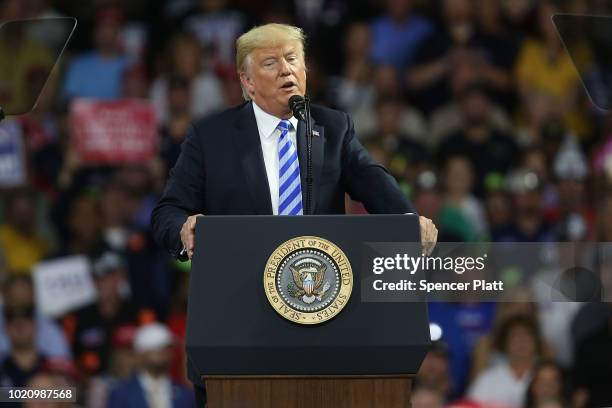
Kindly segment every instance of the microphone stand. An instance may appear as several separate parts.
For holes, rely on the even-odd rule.
[[[310,215],[313,213],[312,206],[312,186],[313,182],[312,167],[312,139],[313,137],[312,128],[310,106],[310,99],[308,95],[304,95],[305,102],[306,136],[307,141],[306,146],[306,159],[307,163],[306,174],[306,188],[305,211],[305,215]]]

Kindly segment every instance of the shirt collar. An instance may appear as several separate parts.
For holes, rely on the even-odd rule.
[[[162,376],[156,379],[146,372],[142,371],[139,376],[141,383],[146,390],[152,390],[156,383],[162,387],[170,387],[170,381],[167,376]]]
[[[274,116],[268,113],[263,110],[253,101],[252,102],[253,108],[257,124],[261,133],[267,138],[271,137],[274,133],[282,119]],[[293,116],[287,120],[289,120],[293,126],[294,130],[297,130],[298,120]]]

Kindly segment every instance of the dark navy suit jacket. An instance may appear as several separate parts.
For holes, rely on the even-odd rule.
[[[144,390],[138,378],[139,377],[132,377],[114,388],[111,393],[107,404],[109,408],[148,408],[149,406],[146,400]],[[172,386],[172,408],[195,408],[195,398],[192,391],[185,387],[174,384]]]
[[[180,229],[188,216],[200,213],[207,215],[272,215],[272,205],[258,129],[251,101],[201,120],[193,124],[182,147],[181,155],[172,171],[164,193],[152,215],[152,225],[157,242],[176,256],[181,250]],[[356,138],[352,121],[346,113],[312,104],[311,111],[314,131],[319,134],[313,138],[312,152],[313,178],[312,202],[314,214],[340,214],[345,212],[345,193],[355,200],[363,203],[368,212],[378,214],[402,214],[415,211],[393,178],[384,167],[374,161]],[[301,121],[297,130],[297,141],[303,193],[306,189],[306,125]]]

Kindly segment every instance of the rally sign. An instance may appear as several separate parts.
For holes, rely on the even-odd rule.
[[[36,265],[33,271],[33,280],[39,309],[44,314],[51,317],[56,317],[85,305],[89,304],[95,301],[97,294],[91,275],[91,267],[87,257],[78,255],[41,262]]]
[[[117,165],[129,163],[143,163],[153,158],[157,152],[157,134],[155,109],[148,101],[132,100],[103,101],[84,99],[77,99],[71,104],[70,113],[71,137],[77,152],[84,163],[94,165]]]

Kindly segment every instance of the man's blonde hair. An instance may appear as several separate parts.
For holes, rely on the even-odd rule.
[[[255,49],[260,48],[278,47],[291,42],[298,42],[300,56],[304,61],[305,55],[304,49],[305,47],[305,34],[301,28],[285,24],[271,23],[264,25],[255,27],[240,36],[236,42],[236,63],[238,74],[246,72],[249,56]],[[241,84],[244,100],[250,100],[247,90]]]

